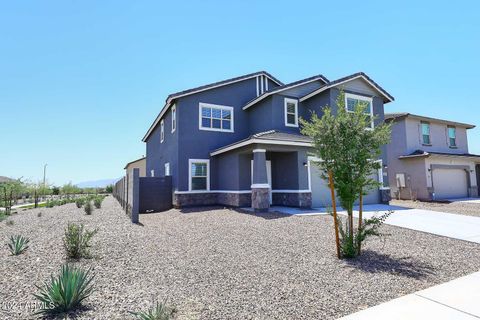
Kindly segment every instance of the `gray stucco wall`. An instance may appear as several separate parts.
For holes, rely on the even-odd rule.
[[[407,144],[405,152],[410,153],[416,150],[421,149],[427,151],[432,151],[452,153],[468,153],[468,149],[467,132],[466,128],[456,127],[456,140],[457,148],[451,148],[448,143],[447,124],[434,122],[430,122],[430,130],[431,146],[422,144],[421,125],[421,120],[413,118],[407,118],[398,122],[405,122],[406,130],[406,140]]]

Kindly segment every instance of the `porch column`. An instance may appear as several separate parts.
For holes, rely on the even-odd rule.
[[[266,149],[253,149],[253,169],[252,176],[253,176],[251,188],[252,192],[252,208],[257,212],[268,212],[270,205],[269,192],[270,194],[270,187],[268,183],[266,161]]]

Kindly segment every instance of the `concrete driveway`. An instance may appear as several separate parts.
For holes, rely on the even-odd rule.
[[[480,218],[478,217],[454,214],[418,209],[413,209],[395,206],[377,204],[375,205],[364,205],[363,218],[369,218],[375,215],[381,214],[390,210],[395,212],[384,222],[387,224],[448,237],[478,243],[480,243]],[[291,208],[279,207],[272,207],[273,210],[292,215],[302,216],[303,215],[323,215],[327,214],[325,209],[322,208],[309,210],[303,210]],[[339,211],[339,214],[346,215],[346,211]],[[358,217],[358,211],[354,211],[354,216]]]

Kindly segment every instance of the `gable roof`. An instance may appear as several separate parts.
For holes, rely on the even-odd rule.
[[[329,83],[329,80],[325,77],[323,75],[319,74],[319,75],[314,76],[300,80],[284,85],[271,89],[265,92],[261,95],[253,99],[246,104],[243,108],[243,110],[245,110],[271,95],[277,93],[303,85],[312,82],[320,80],[324,82],[325,84]]]
[[[145,161],[146,159],[146,158],[144,155],[143,157],[129,162],[125,165],[124,169],[127,169],[128,166],[137,162]]]
[[[213,89],[218,87],[228,85],[237,82],[242,81],[259,76],[266,76],[266,77],[280,86],[285,85],[266,71],[260,71],[258,72],[252,73],[241,76],[220,81],[181,91],[168,95],[164,106],[155,120],[152,124],[143,138],[142,141],[145,142],[158,124],[163,116],[169,108],[174,100],[178,98],[190,95],[207,90]]]
[[[310,137],[299,134],[282,132],[275,130],[268,131],[257,133],[252,135],[247,138],[217,149],[211,152],[210,155],[213,156],[232,150],[252,144],[261,143],[261,144],[282,145],[291,145],[303,147],[313,147],[313,142]]]
[[[427,121],[438,122],[443,123],[449,125],[463,127],[470,129],[475,128],[475,125],[458,122],[447,120],[429,117],[414,114],[406,112],[397,112],[395,113],[386,113],[385,116],[385,121],[396,121],[409,117]]]
[[[357,79],[362,79],[367,82],[370,86],[380,93],[384,99],[385,104],[386,103],[394,101],[394,97],[391,95],[379,85],[364,73],[363,72],[359,72],[348,76],[332,81],[325,85],[319,88],[300,98],[301,102],[306,100],[330,88],[335,87],[347,82]]]

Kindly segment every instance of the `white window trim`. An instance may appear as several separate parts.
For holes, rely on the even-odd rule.
[[[285,98],[284,101],[284,118],[285,126],[290,127],[298,127],[298,100],[289,98]],[[295,124],[292,124],[288,123],[287,111],[287,107],[288,103],[292,103],[295,104]]]
[[[369,102],[370,106],[370,112],[371,126],[368,128],[366,129],[373,129],[374,127],[374,121],[373,102],[373,98],[354,94],[350,93],[345,93],[345,108],[347,112],[353,113],[353,112],[348,110],[348,98]]]
[[[171,133],[174,133],[176,129],[176,106],[175,103],[172,107],[172,126]]]
[[[164,175],[167,176],[171,176],[170,169],[170,163],[168,162],[164,164]],[[167,172],[167,167],[168,169],[168,175]]]
[[[160,142],[163,143],[165,136],[164,124],[164,120],[162,118],[160,125],[160,131],[161,129],[160,136]]]
[[[228,132],[233,133],[234,131],[234,108],[230,106],[226,106],[213,104],[199,102],[199,130],[211,131],[224,132]],[[219,109],[224,110],[229,110],[231,114],[231,127],[229,130],[225,129],[212,128],[206,127],[202,127],[202,107],[206,107]]]
[[[210,191],[210,172],[209,159],[189,159],[188,164],[189,179],[188,184],[189,191],[199,192],[206,191]],[[191,169],[192,163],[206,163],[207,165],[207,189],[205,190],[192,190],[192,174]]]
[[[150,174],[152,178],[153,177],[155,176],[155,172],[152,168],[152,170],[150,170]]]

